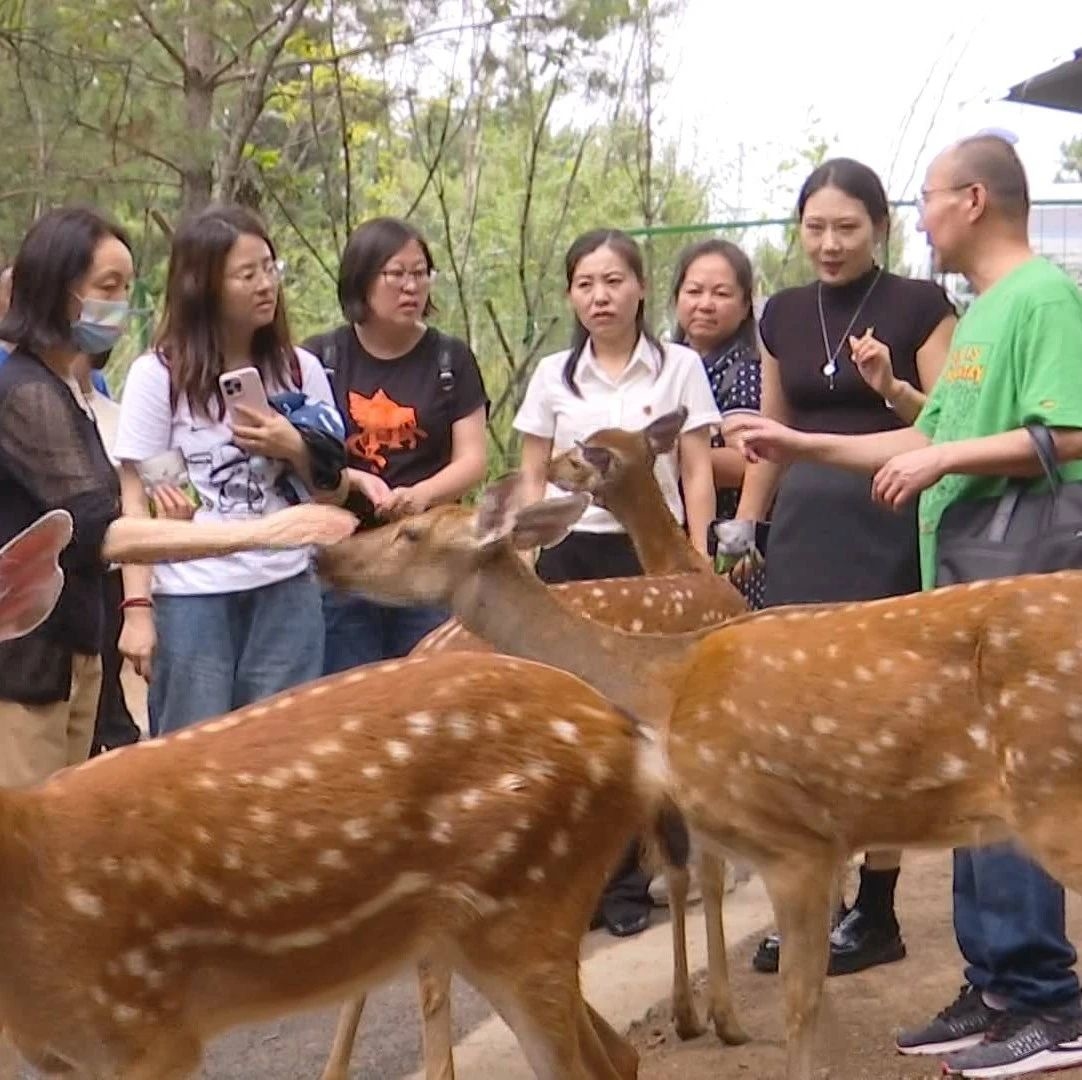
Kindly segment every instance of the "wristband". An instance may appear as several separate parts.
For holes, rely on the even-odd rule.
[[[133,597],[124,599],[120,604],[118,609],[122,612],[129,609],[140,608],[152,609],[154,607],[153,600],[148,597]]]

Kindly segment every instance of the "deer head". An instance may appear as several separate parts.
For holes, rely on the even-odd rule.
[[[317,556],[318,575],[337,588],[360,591],[378,602],[398,605],[447,604],[483,564],[517,550],[553,545],[563,539],[588,506],[589,496],[581,494],[546,500],[524,507],[517,506],[518,473],[512,473],[488,485],[475,506],[443,505],[379,528],[361,532],[338,544],[325,549]]]
[[[682,406],[658,418],[641,430],[634,432],[617,428],[600,430],[551,461],[548,471],[548,480],[565,491],[589,493],[598,504],[607,508],[606,497],[633,475],[651,474],[657,457],[673,450],[688,414],[686,407]]]
[[[64,576],[59,564],[60,553],[72,541],[73,525],[71,516],[65,510],[53,510],[43,516],[0,548],[0,641],[10,640],[30,633],[48,617],[57,603],[63,586]]]

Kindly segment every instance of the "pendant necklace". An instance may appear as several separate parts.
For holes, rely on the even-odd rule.
[[[836,347],[831,351],[828,337],[823,306],[823,286],[821,280],[818,284],[817,295],[818,313],[826,362],[821,369],[822,373],[828,380],[830,390],[835,389],[835,378],[838,370],[837,359],[842,348],[849,336],[862,310],[882,275],[883,269],[879,267],[876,274],[854,312]]]

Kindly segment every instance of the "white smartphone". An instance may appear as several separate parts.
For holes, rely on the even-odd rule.
[[[219,383],[222,391],[228,419],[232,422],[236,406],[240,405],[257,412],[269,413],[271,410],[260,374],[255,367],[246,367],[225,373],[219,376]]]

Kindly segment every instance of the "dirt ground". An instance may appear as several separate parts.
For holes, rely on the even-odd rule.
[[[961,965],[950,922],[950,858],[946,853],[908,854],[898,887],[898,906],[909,957],[899,963],[828,981],[828,1019],[821,1034],[817,1062],[831,1080],[931,1080],[942,1075],[936,1058],[904,1058],[894,1052],[892,1038],[898,1027],[922,1024],[953,998],[962,982]],[[672,1031],[663,1002],[632,1030],[632,1038],[642,1056],[639,1080],[770,1080],[784,1075],[783,1022],[778,977],[753,973],[749,962],[756,942],[747,942],[730,953],[730,967],[740,1019],[753,1040],[743,1047],[723,1047],[710,1035],[682,1044]],[[1068,899],[1069,929],[1075,943],[1082,939],[1082,914],[1074,897]],[[1057,1077],[1082,1077],[1082,1068],[1056,1073]]]

